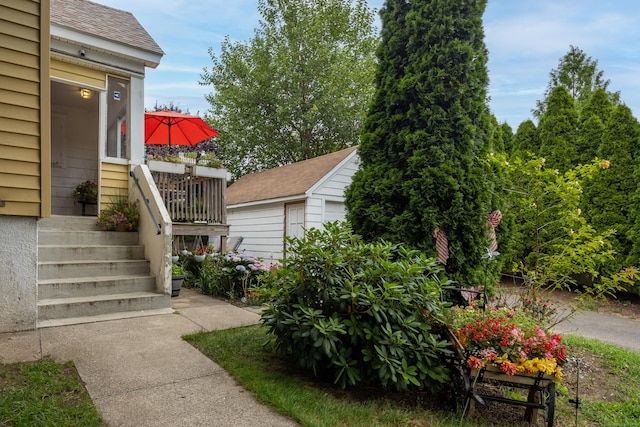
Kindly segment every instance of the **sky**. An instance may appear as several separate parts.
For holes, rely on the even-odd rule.
[[[484,16],[485,43],[489,52],[488,68],[490,83],[488,89],[490,109],[500,123],[507,122],[515,131],[521,122],[533,118],[531,111],[543,96],[549,80],[549,73],[558,67],[559,61],[569,50],[571,45],[578,47],[594,60],[598,61],[598,67],[610,81],[609,91],[620,91],[622,101],[633,110],[635,118],[640,115],[640,3],[636,0],[489,0]],[[208,49],[218,56],[224,38],[228,36],[234,42],[249,42],[259,24],[258,0],[94,0],[95,2],[131,12],[164,51],[165,55],[156,69],[147,69],[145,80],[145,108],[152,109],[157,102],[160,106],[171,102],[190,113],[202,115],[210,108],[204,96],[213,91],[212,87],[199,85],[204,68],[210,68],[212,63]],[[368,0],[369,7],[378,10],[383,6],[385,0]],[[378,18],[376,24],[379,29],[380,23]]]

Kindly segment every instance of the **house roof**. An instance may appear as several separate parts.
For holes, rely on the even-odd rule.
[[[162,56],[164,52],[133,15],[129,12],[84,0],[51,0],[51,22],[70,29],[139,49],[145,50]]]
[[[284,166],[259,172],[244,175],[227,189],[227,206],[231,205],[303,195],[332,170],[358,148],[355,146],[325,155]]]

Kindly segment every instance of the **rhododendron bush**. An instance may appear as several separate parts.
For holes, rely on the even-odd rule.
[[[556,381],[560,381],[562,374],[561,367],[566,358],[566,349],[562,342],[561,336],[546,331],[538,326],[538,321],[529,314],[521,310],[505,308],[493,308],[485,310],[470,307],[464,308],[455,307],[451,311],[450,328],[468,354],[467,363],[472,369],[481,369],[488,365],[494,365],[507,375],[523,374],[534,375],[541,373],[553,376]]]

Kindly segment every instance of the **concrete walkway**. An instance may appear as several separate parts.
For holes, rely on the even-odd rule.
[[[47,355],[61,361],[73,360],[100,414],[110,426],[282,426],[296,426],[295,422],[274,412],[258,402],[242,388],[220,367],[183,340],[182,335],[199,331],[230,328],[259,323],[258,313],[222,302],[183,288],[180,296],[172,299],[172,306],[177,313],[87,324],[48,328],[15,334],[0,334],[0,360],[5,363],[35,360]],[[596,339],[640,352],[640,321],[593,312],[581,312],[554,328],[558,332],[578,335]]]
[[[183,289],[180,296],[172,299],[172,305],[177,313],[87,324],[48,328],[13,334],[0,334],[0,360],[5,363],[34,360],[46,355],[60,361],[72,360],[100,414],[109,426],[283,426],[297,426],[295,422],[274,412],[258,402],[218,365],[213,362],[181,338],[185,334],[206,330],[229,328],[259,323],[259,314]]]
[[[640,320],[627,318],[614,315],[590,311],[581,311],[574,314],[571,319],[564,321],[552,329],[561,334],[568,334],[595,339],[637,352],[640,352]]]

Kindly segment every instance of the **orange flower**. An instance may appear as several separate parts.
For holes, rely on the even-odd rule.
[[[468,363],[471,368],[476,369],[481,369],[484,367],[484,363],[481,359],[474,356],[470,356],[468,360]]]

